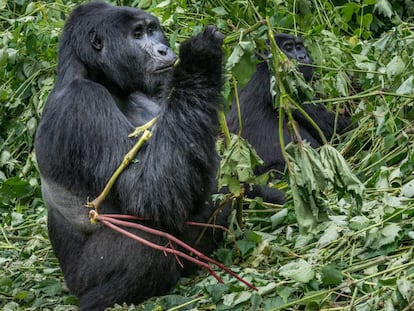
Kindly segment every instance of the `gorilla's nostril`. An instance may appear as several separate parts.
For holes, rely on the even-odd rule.
[[[162,46],[158,47],[158,53],[163,56],[166,56],[168,52],[168,47],[166,46]]]

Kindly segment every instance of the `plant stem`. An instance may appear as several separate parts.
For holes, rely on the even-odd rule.
[[[223,109],[220,109],[218,112],[218,119],[221,130],[224,136],[226,146],[228,147],[230,144],[230,133],[227,124],[225,115]]]
[[[122,162],[110,178],[103,190],[93,201],[87,202],[86,206],[93,209],[98,210],[100,205],[105,199],[109,193],[116,181],[120,175],[124,170],[132,161],[145,142],[148,141],[151,136],[151,132],[146,129],[138,141],[133,147],[125,156]]]
[[[252,32],[259,28],[261,26],[266,24],[266,21],[264,20],[260,20],[255,24],[244,30],[241,30],[240,33],[238,33],[232,34],[228,36],[223,40],[223,44],[230,44],[239,41],[243,36]]]

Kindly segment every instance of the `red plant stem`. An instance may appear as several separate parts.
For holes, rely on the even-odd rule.
[[[100,217],[107,217],[117,219],[123,219],[138,220],[142,221],[146,220],[150,220],[143,217],[139,217],[130,215],[120,214],[101,214]]]
[[[130,238],[135,240],[147,246],[164,252],[173,254],[173,255],[181,257],[187,260],[203,267],[209,271],[217,280],[219,283],[223,283],[222,279],[214,272],[208,264],[190,256],[180,251],[170,248],[158,245],[140,237],[133,234],[117,226],[113,223],[115,219],[111,219],[108,217],[97,216],[97,219],[110,228],[123,234]]]
[[[230,269],[215,260],[210,258],[205,255],[174,236],[165,232],[156,229],[150,228],[144,225],[116,219],[117,218],[136,219],[134,216],[124,217],[129,215],[114,215],[110,216],[106,215],[99,215],[95,218],[101,221],[105,221],[107,226],[109,221],[112,224],[133,228],[155,235],[163,237],[177,244],[202,259],[215,265],[228,273],[238,280],[254,290],[257,290],[257,288],[240,277]],[[131,233],[116,226],[110,227],[150,247],[180,256],[207,269],[218,281],[222,283],[222,281],[214,272],[209,265],[184,253],[180,251],[158,245],[138,237]]]

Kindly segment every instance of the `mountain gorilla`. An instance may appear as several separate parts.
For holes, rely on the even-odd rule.
[[[273,108],[270,90],[270,75],[267,63],[263,62],[257,65],[256,70],[251,79],[245,87],[239,91],[239,98],[241,114],[242,128],[241,136],[248,140],[266,164],[256,169],[256,174],[261,174],[271,169],[277,171],[276,177],[280,178],[285,166],[285,162],[281,151],[278,130],[279,114]],[[279,47],[289,59],[294,59],[303,64],[311,64],[312,61],[300,38],[287,34],[275,34],[275,40]],[[309,104],[302,107],[317,124],[323,132],[328,140],[334,135],[335,121],[335,113],[329,111],[321,104],[315,105]],[[323,142],[315,129],[299,111],[293,111],[293,116],[299,128],[301,137],[309,142],[314,147],[322,146]],[[267,202],[282,204],[285,200],[283,193],[269,187],[257,185],[245,190],[248,197],[261,197]],[[235,134],[239,132],[239,124],[237,106],[234,102],[227,116],[228,129]],[[339,116],[337,124],[337,133],[343,133],[350,125],[350,120],[345,117]],[[311,80],[313,73],[312,67],[304,65],[299,65],[299,69],[307,81]],[[288,131],[286,120],[283,120],[284,124],[283,136],[286,144],[292,141]]]
[[[176,57],[169,47],[157,18],[138,9],[114,6],[100,2],[81,5],[73,11],[64,28],[60,41],[57,82],[47,101],[36,136],[36,154],[41,175],[43,197],[48,209],[48,230],[54,251],[57,256],[70,291],[78,297],[81,310],[101,310],[116,303],[138,303],[149,297],[166,293],[174,286],[181,275],[193,272],[195,267],[184,262],[183,269],[174,257],[140,244],[100,224],[91,224],[88,216],[89,210],[85,206],[87,199],[96,197],[137,139],[127,138],[134,128],[159,115],[151,137],[138,154],[138,159],[122,173],[99,210],[101,214],[113,213],[134,215],[149,219],[142,222],[173,234],[190,244],[194,243],[200,231],[187,225],[185,221],[207,222],[215,208],[208,202],[216,171],[215,141],[218,129],[216,109],[221,100],[220,93],[222,82],[222,35],[213,27],[208,27],[199,35],[189,39],[180,46],[180,63],[174,68]],[[207,231],[197,248],[206,253],[213,251],[221,234]],[[167,245],[167,240],[130,229],[141,237],[161,245]],[[216,218],[217,223],[226,224],[223,213]]]

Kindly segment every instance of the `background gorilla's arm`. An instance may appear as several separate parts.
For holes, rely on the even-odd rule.
[[[325,136],[328,141],[336,134],[343,134],[348,130],[352,129],[352,123],[351,119],[343,116],[339,114],[337,120],[335,118],[335,113],[331,111],[328,111],[324,105],[320,104],[312,105],[314,104],[306,104],[301,106],[306,113],[310,116],[323,132]],[[305,117],[300,111],[294,110],[292,113],[295,120],[300,124],[301,128],[305,128],[320,144],[324,144],[319,134],[315,128]],[[335,127],[336,122],[336,130],[334,133]]]

